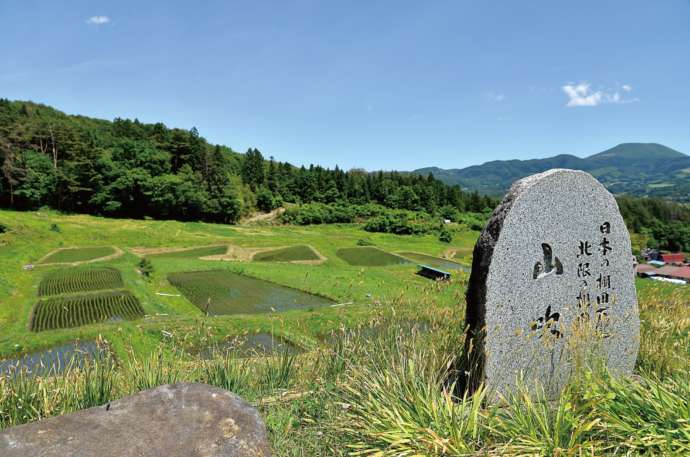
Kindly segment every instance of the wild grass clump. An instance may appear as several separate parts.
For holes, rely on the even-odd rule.
[[[64,373],[58,376],[45,376],[33,377],[24,369],[5,376],[0,376],[0,430],[5,428],[103,404],[116,397],[118,389],[117,382],[118,378],[114,359],[106,353],[98,355],[92,360],[79,365],[72,363],[67,368]]]
[[[252,379],[251,367],[247,366],[250,363],[248,359],[233,357],[231,353],[223,356],[202,362],[200,381],[235,393],[239,395],[244,395],[251,383]]]
[[[656,374],[646,374],[638,381],[610,376],[594,377],[589,384],[584,396],[590,409],[589,416],[597,421],[596,429],[606,440],[603,447],[607,452],[617,452],[629,454],[664,455],[690,455],[690,373],[686,371],[666,376],[662,379]]]
[[[640,351],[637,363],[637,368],[640,372],[653,373],[662,377],[678,372],[688,372],[690,368],[690,299],[682,287],[677,287],[673,289],[666,289],[661,286],[656,286],[645,290],[640,300],[640,318],[641,322],[640,337]]]
[[[598,418],[593,418],[588,415],[589,405],[576,401],[577,395],[573,387],[569,386],[555,399],[548,398],[543,387],[529,388],[521,382],[516,389],[503,397],[502,402],[491,409],[490,420],[486,420],[487,434],[491,436],[491,448],[500,455],[538,455],[551,456],[596,455],[595,450],[599,449],[600,445],[592,431],[600,422]]]

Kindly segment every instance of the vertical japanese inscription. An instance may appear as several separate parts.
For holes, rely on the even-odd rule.
[[[600,257],[589,262],[584,260],[578,264],[578,278],[580,282],[580,291],[576,299],[579,311],[578,320],[581,324],[588,323],[593,323],[593,330],[604,338],[610,337],[608,330],[609,309],[614,300],[611,276],[608,270],[610,265],[610,256],[613,250],[609,237],[611,233],[611,222],[605,221],[598,227],[601,237],[597,242],[597,252]],[[589,240],[579,241],[578,259],[593,257],[592,246]],[[592,283],[590,263],[598,260],[599,273]],[[595,288],[594,301],[590,292],[590,286]]]
[[[552,395],[556,395],[579,366],[580,355],[598,353],[612,372],[629,373],[634,366],[639,345],[639,318],[633,273],[630,268],[631,253],[629,236],[613,196],[589,174],[571,170],[552,170],[517,181],[497,209],[477,242],[467,296],[467,324],[471,331],[467,340],[464,383],[471,389],[482,385],[503,393],[516,386],[520,377],[528,383],[540,383]],[[579,323],[587,324],[586,331],[579,332]]]

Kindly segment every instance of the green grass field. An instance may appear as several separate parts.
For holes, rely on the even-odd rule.
[[[342,248],[337,251],[337,255],[351,265],[358,266],[386,266],[410,263],[407,259],[374,247],[365,246],[367,247],[358,247]]]
[[[253,256],[252,260],[257,261],[282,262],[305,261],[316,261],[321,259],[309,246],[299,245],[269,251],[259,252]]]
[[[98,293],[78,296],[60,297],[42,299],[35,305],[30,325],[31,330],[35,332],[65,328],[76,327],[104,321],[111,319],[120,320],[132,320],[143,317],[144,313],[137,298],[127,291]]]
[[[78,268],[60,269],[49,272],[43,278],[39,284],[38,289],[38,296],[42,297],[50,295],[71,294],[92,291],[123,288],[124,285],[120,271],[114,268],[105,267],[97,268]]]

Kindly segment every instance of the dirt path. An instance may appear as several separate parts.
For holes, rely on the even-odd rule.
[[[255,214],[240,221],[240,225],[247,225],[256,223],[261,222],[269,222],[279,219],[277,218],[285,212],[285,208],[281,207],[274,210],[268,213],[263,213]]]

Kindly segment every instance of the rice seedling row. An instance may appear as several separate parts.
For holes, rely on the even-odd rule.
[[[144,312],[137,298],[128,291],[119,291],[70,297],[58,297],[41,300],[35,305],[30,325],[32,331],[36,332],[54,329],[75,327],[105,321],[111,319],[117,319],[132,320],[143,317]]]
[[[114,268],[102,268],[80,269],[75,268],[73,269],[63,269],[54,271],[46,275],[39,285],[38,296],[45,296],[67,294],[100,290],[124,288],[124,285],[120,271]]]

